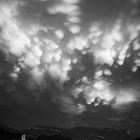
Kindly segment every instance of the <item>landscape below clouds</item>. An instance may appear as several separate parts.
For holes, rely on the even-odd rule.
[[[102,133],[101,129],[108,128],[107,131],[112,131],[116,134],[121,133],[119,130],[123,129],[135,133],[140,133],[140,21],[139,17],[140,13],[140,1],[138,0],[50,0],[1,0],[0,3],[0,115],[0,125],[9,126],[16,129],[30,128],[36,124],[60,128],[70,128],[81,127],[80,129],[86,127],[90,129],[92,127],[98,129],[99,133]]]

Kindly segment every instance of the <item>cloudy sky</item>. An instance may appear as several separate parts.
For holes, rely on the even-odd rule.
[[[51,0],[0,0],[0,124],[10,126],[16,128],[21,128],[30,127],[36,124],[63,127],[85,126],[121,128],[125,129],[136,130],[140,129],[140,17],[140,1],[138,0]]]

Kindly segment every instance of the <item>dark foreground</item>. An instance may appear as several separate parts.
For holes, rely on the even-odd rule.
[[[21,130],[17,130],[6,127],[0,127],[0,140],[140,140],[140,138],[135,138],[135,134],[125,130],[117,130],[109,128],[99,129],[87,127],[77,127],[70,129],[66,129],[50,127],[42,126],[35,126],[35,127],[28,129]]]

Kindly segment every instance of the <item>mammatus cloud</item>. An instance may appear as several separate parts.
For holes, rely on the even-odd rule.
[[[1,2],[3,3],[0,5],[1,8],[0,13],[1,14],[0,25],[2,31],[1,32],[1,43],[5,45],[6,46],[1,47],[2,50],[17,56],[21,56],[24,51],[26,51],[27,48],[30,44],[30,40],[24,32],[25,31],[22,31],[18,25],[17,21],[14,19],[14,15],[15,17],[17,13],[16,9],[18,4],[16,1],[12,3],[8,2],[10,3]]]
[[[124,65],[126,59],[132,58],[132,67],[130,67],[132,73],[138,70],[140,65],[140,61],[139,59],[140,55],[139,51],[140,47],[139,40],[139,32],[140,28],[139,23],[124,23],[122,18],[117,19],[115,23],[109,27],[105,28],[102,28],[102,24],[93,22],[87,27],[85,32],[82,32],[82,26],[79,24],[83,22],[81,16],[83,14],[80,8],[80,0],[58,0],[58,2],[51,3],[49,7],[46,4],[45,12],[53,16],[58,14],[66,16],[62,24],[62,28],[55,27],[45,26],[41,23],[34,23],[30,20],[30,24],[26,23],[26,29],[18,18],[18,14],[20,15],[24,14],[17,8],[19,7],[26,8],[18,1],[4,1],[0,3],[0,23],[1,33],[0,40],[1,44],[0,49],[5,55],[7,61],[10,61],[11,55],[16,57],[17,61],[12,63],[14,67],[9,75],[16,83],[22,71],[30,75],[29,82],[29,87],[33,84],[32,88],[40,87],[45,90],[47,89],[54,94],[50,95],[53,101],[59,105],[63,113],[80,114],[86,110],[86,106],[93,104],[94,106],[107,105],[115,109],[120,109],[125,105],[135,102],[139,102],[139,96],[135,89],[127,90],[119,87],[118,93],[112,86],[113,82],[109,79],[116,73],[113,73],[112,69],[118,69],[119,67]],[[90,60],[84,60],[87,62],[85,63],[81,61],[86,55],[90,56],[92,62],[88,68],[86,64]],[[48,82],[50,78],[57,90],[49,89]],[[52,38],[46,35],[48,35],[53,34]],[[85,102],[80,102],[81,97]],[[40,3],[45,1],[37,1]],[[64,45],[63,42],[67,42]],[[94,69],[90,69],[93,67],[94,65]],[[75,80],[72,80],[73,76]]]
[[[74,0],[76,1],[72,0],[73,1],[67,0],[58,0],[58,1],[52,4],[52,6],[48,7],[46,8],[48,9],[46,9],[49,14],[53,15],[62,14],[66,16],[66,19],[64,23],[63,23],[66,27],[71,33],[75,34],[80,32],[81,28],[79,24],[81,21],[81,12],[79,4],[80,4],[82,0]]]

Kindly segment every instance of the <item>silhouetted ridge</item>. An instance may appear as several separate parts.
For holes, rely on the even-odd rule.
[[[16,130],[11,128],[5,127],[0,127],[0,140],[21,140],[21,138],[24,134],[26,136],[26,140],[86,140],[84,139],[89,140],[139,140],[139,138],[134,139],[133,134],[130,132],[126,130],[117,130],[110,128],[106,128],[100,129],[89,127],[77,127],[69,129],[66,129],[53,127],[41,126],[37,125],[29,129],[20,130]]]

